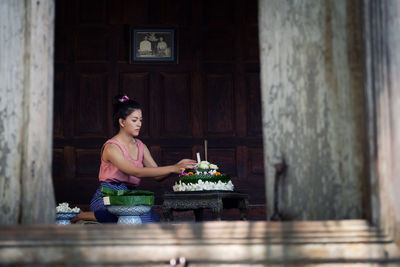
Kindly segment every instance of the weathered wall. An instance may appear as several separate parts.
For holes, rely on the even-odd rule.
[[[387,23],[388,24],[386,38],[387,36],[388,50],[388,58],[389,64],[387,69],[388,71],[389,89],[388,94],[390,101],[390,108],[391,140],[390,144],[391,152],[390,157],[392,158],[391,163],[391,168],[392,170],[389,178],[386,182],[385,186],[381,192],[381,197],[385,199],[385,204],[392,206],[394,210],[394,214],[389,212],[384,214],[385,221],[391,219],[395,226],[395,238],[398,245],[400,245],[400,176],[400,120],[399,116],[400,112],[400,2],[395,0],[386,1]],[[390,192],[390,197],[385,194]]]
[[[53,59],[54,1],[22,1],[6,0],[0,2],[0,113],[0,224],[25,224],[54,222],[55,214],[55,203],[51,176],[53,99]]]
[[[400,2],[396,0],[381,1],[377,0],[364,0],[364,11],[366,51],[366,87],[368,99],[368,113],[372,122],[369,126],[370,152],[370,158],[373,163],[371,171],[373,210],[373,221],[380,224],[381,228],[395,237],[396,242],[400,245],[400,181],[399,177],[400,171],[400,122],[399,118],[400,108]]]
[[[357,0],[322,1],[260,0],[259,5],[259,26],[260,36],[264,147],[268,214],[272,215],[274,192],[274,171],[273,164],[284,158],[289,168],[279,184],[279,209],[284,219],[310,220],[319,219],[342,219],[368,217],[368,180],[366,174],[367,147],[363,85],[362,30],[361,2]]]
[[[22,128],[23,114],[20,110],[22,103],[22,98],[17,96],[23,95],[24,83],[23,72],[15,71],[24,65],[24,54],[20,52],[24,50],[24,40],[25,28],[23,1],[17,1],[1,1],[0,4],[0,27],[1,31],[0,38],[0,88],[1,92],[0,97],[0,193],[0,224],[11,224],[17,221],[20,207],[20,199],[15,197],[20,195],[21,190],[20,185],[21,169],[20,171],[21,157],[21,144],[22,138],[20,130]],[[15,17],[20,18],[16,20]]]

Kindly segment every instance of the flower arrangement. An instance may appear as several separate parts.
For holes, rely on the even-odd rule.
[[[178,176],[180,177],[184,176],[203,175],[221,175],[221,173],[217,171],[219,168],[217,165],[209,163],[208,161],[201,161],[201,162],[197,164],[193,170],[188,170],[187,172],[183,172]]]
[[[201,161],[196,165],[194,169],[186,170],[179,175],[178,179],[178,183],[188,184],[209,183],[207,182],[216,183],[220,182],[225,183],[230,182],[230,176],[217,171],[219,168],[218,166],[207,161]]]

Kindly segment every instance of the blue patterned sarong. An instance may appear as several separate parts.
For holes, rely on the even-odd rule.
[[[90,203],[90,210],[93,211],[96,218],[98,222],[103,223],[115,223],[118,221],[118,217],[110,213],[105,206],[102,197],[98,197],[101,193],[101,187],[103,186],[111,188],[115,190],[135,190],[135,187],[127,186],[126,184],[122,183],[110,182],[112,183],[105,182],[101,182],[99,187],[96,191]],[[160,221],[160,215],[152,210],[151,211],[140,216],[143,223],[151,223]]]

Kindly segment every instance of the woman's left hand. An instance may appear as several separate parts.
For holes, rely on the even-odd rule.
[[[183,159],[176,164],[180,166],[179,167],[183,168],[182,172],[183,171],[186,169],[193,169],[195,167],[196,163],[196,161],[191,159]]]

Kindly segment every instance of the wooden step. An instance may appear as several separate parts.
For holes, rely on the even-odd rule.
[[[0,265],[9,264],[64,264],[73,262],[80,266],[89,264],[130,265],[168,265],[170,259],[184,257],[191,266],[216,266],[282,264],[385,264],[400,263],[400,254],[398,249],[389,237],[362,220],[339,221],[275,222],[222,221],[218,222],[165,224],[167,223],[137,225],[133,226],[112,224],[94,225],[76,225],[60,226],[56,225],[12,226],[0,228]]]

